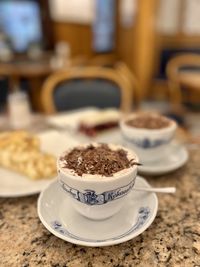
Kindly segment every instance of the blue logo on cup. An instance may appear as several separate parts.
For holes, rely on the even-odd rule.
[[[169,139],[162,139],[150,140],[149,138],[139,139],[140,138],[136,139],[133,139],[129,138],[124,135],[124,139],[133,144],[139,147],[144,149],[155,148],[162,145],[169,143],[171,141],[172,137],[168,138]]]
[[[135,179],[129,183],[129,184],[119,188],[112,190],[108,191],[98,194],[93,190],[88,189],[83,192],[79,191],[78,190],[71,187],[65,183],[61,180],[60,181],[62,187],[65,192],[66,192],[72,197],[78,201],[85,204],[90,205],[102,205],[112,201],[120,198],[128,194],[129,191],[133,188],[135,181]]]

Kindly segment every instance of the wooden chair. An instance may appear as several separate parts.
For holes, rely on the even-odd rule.
[[[108,67],[113,67],[117,60],[115,55],[111,54],[107,54],[105,55],[97,55],[89,59],[88,60],[87,65],[90,66]]]
[[[128,67],[124,62],[117,62],[115,65],[116,70],[120,73],[118,74],[121,75],[125,82],[129,84],[129,85],[132,89],[133,93],[133,98],[134,106],[137,108],[139,108],[141,103],[141,95],[140,86],[139,82],[137,78],[134,74]]]
[[[169,90],[171,103],[176,106],[180,107],[183,101],[182,88],[184,87],[190,90],[191,90],[191,94],[196,92],[200,95],[200,55],[194,54],[182,54],[173,58],[169,61],[167,65],[166,72],[169,83]]]
[[[115,107],[120,108],[124,112],[129,112],[132,107],[132,87],[122,79],[118,72],[112,69],[97,67],[82,67],[80,68],[72,68],[66,71],[59,71],[51,75],[46,81],[43,86],[41,94],[41,100],[45,114],[52,114],[58,111],[63,111],[78,108],[89,106],[95,106],[100,108]]]

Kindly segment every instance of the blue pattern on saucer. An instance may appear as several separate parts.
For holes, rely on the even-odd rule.
[[[140,229],[148,220],[150,213],[151,212],[149,207],[142,207],[138,210],[138,214],[136,222],[128,231],[123,234],[120,235],[112,238],[95,240],[96,239],[90,239],[79,237],[71,233],[64,227],[63,227],[62,223],[57,220],[51,222],[51,226],[54,230],[63,235],[67,237],[81,241],[88,242],[95,242],[97,243],[111,241],[120,239],[125,237]]]

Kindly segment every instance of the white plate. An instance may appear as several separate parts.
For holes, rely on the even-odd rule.
[[[168,157],[162,158],[161,157],[159,161],[154,162],[150,162],[146,163],[138,168],[138,172],[143,174],[154,175],[160,175],[168,173],[176,170],[184,165],[188,160],[189,156],[188,157],[188,152],[185,147],[175,142],[171,143],[168,147]]]
[[[0,168],[0,197],[15,197],[26,196],[38,193],[42,191],[49,183],[51,183],[52,179],[44,179],[35,181],[31,180],[26,177],[15,172],[10,171],[2,168]],[[60,134],[55,131],[48,131],[38,135],[41,141],[41,146],[42,150],[57,156],[65,149],[69,147],[77,144],[78,143],[67,134]]]
[[[108,219],[100,221],[89,220],[76,212],[70,204],[68,197],[63,191],[57,181],[55,181],[47,187],[40,195],[38,202],[38,214],[41,221],[46,228],[54,235],[62,239],[75,244],[94,247],[114,245],[130,240],[142,233],[151,225],[157,213],[158,205],[158,201],[157,196],[153,193],[141,192],[132,190],[127,199],[127,203],[121,210],[119,213]],[[136,180],[136,185],[150,187],[150,185],[146,182],[144,178],[138,176]]]

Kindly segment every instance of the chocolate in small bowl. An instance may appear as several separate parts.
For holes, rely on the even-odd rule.
[[[65,154],[60,158],[60,162],[62,162],[62,169],[69,169],[79,176],[83,177],[83,175],[100,175],[105,178],[106,177],[111,177],[116,173],[129,168],[137,164],[133,158],[129,159],[127,153],[127,151],[121,148],[116,149],[112,149],[106,144],[99,144],[98,146],[91,144],[85,147],[77,147],[72,149],[72,150]]]
[[[149,114],[139,114],[133,118],[126,120],[126,124],[129,126],[137,128],[151,129],[160,129],[165,128],[169,126],[170,126],[171,122],[169,119],[161,115]]]

